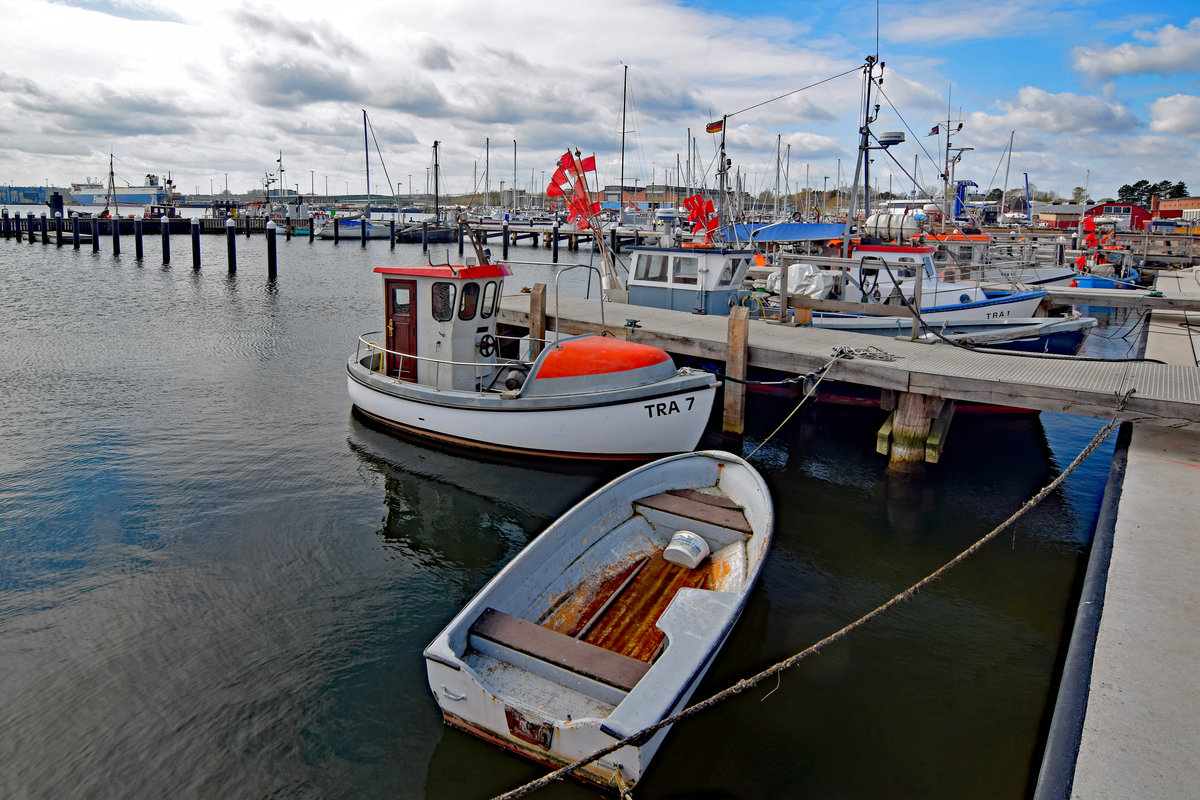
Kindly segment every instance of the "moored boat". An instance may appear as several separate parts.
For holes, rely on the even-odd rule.
[[[760,475],[742,458],[716,450],[671,456],[640,467],[612,481],[569,510],[514,558],[466,605],[424,651],[429,685],[448,723],[536,761],[555,766],[569,764],[640,732],[683,708],[731,632],[762,569],[774,531],[771,496]],[[575,777],[624,792],[638,782],[668,733],[669,726],[578,769]]]
[[[381,267],[385,302],[384,330],[359,336],[357,350],[347,363],[348,389],[354,407],[363,415],[398,430],[451,443],[496,451],[555,457],[643,458],[694,449],[706,427],[718,382],[712,374],[688,368],[677,369],[669,354],[658,348],[606,336],[588,334],[540,342],[509,340],[495,334],[506,266],[487,262],[485,249],[477,248],[480,264],[458,266]]]

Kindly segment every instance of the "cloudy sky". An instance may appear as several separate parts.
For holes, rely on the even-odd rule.
[[[171,174],[182,192],[245,191],[260,185],[282,152],[285,183],[302,191],[361,192],[365,187],[362,109],[373,127],[371,178],[373,191],[424,192],[437,139],[445,192],[470,192],[490,163],[489,187],[515,182],[522,188],[540,191],[567,146],[598,155],[601,182],[616,183],[620,172],[622,81],[628,65],[625,182],[670,180],[687,160],[688,130],[696,141],[698,180],[712,186],[716,138],[703,126],[728,114],[727,154],[753,193],[775,186],[777,142],[781,142],[788,189],[834,184],[853,175],[864,56],[877,52],[886,66],[875,132],[905,131],[908,142],[873,156],[872,178],[881,189],[908,190],[915,159],[921,185],[935,183],[946,139],[927,136],[933,124],[964,124],[951,143],[964,150],[955,175],[985,188],[1003,184],[1010,134],[1014,136],[1008,187],[1028,178],[1036,187],[1066,196],[1084,183],[1097,200],[1138,179],[1182,181],[1200,195],[1200,6],[1193,0],[1138,3],[1085,0],[802,2],[791,0],[611,0],[566,3],[543,0],[474,0],[273,2],[258,0],[0,0],[0,182],[59,186],[106,174],[112,152],[118,180],[139,184],[145,173]]]

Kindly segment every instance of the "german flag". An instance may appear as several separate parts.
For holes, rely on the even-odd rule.
[[[722,132],[723,128],[724,120],[720,120],[709,123],[706,127],[706,133],[717,133]]]

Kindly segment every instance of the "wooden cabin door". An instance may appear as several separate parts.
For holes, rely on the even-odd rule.
[[[417,362],[415,358],[402,358],[396,354],[417,355],[417,301],[416,282],[412,280],[386,279],[385,284],[385,317],[386,323],[387,373],[403,380],[417,380]]]

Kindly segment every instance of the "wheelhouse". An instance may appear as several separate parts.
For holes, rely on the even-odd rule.
[[[632,260],[628,284],[629,304],[651,307],[704,313],[727,314],[729,307],[740,302],[743,282],[754,255],[753,251],[707,247],[683,248],[635,247],[630,250]]]
[[[385,348],[387,355],[384,371],[391,377],[459,390],[477,389],[481,364],[495,364],[498,350],[495,337],[496,321],[503,289],[503,279],[512,273],[501,263],[460,267],[442,265],[419,267],[379,267],[374,270],[383,276]]]

